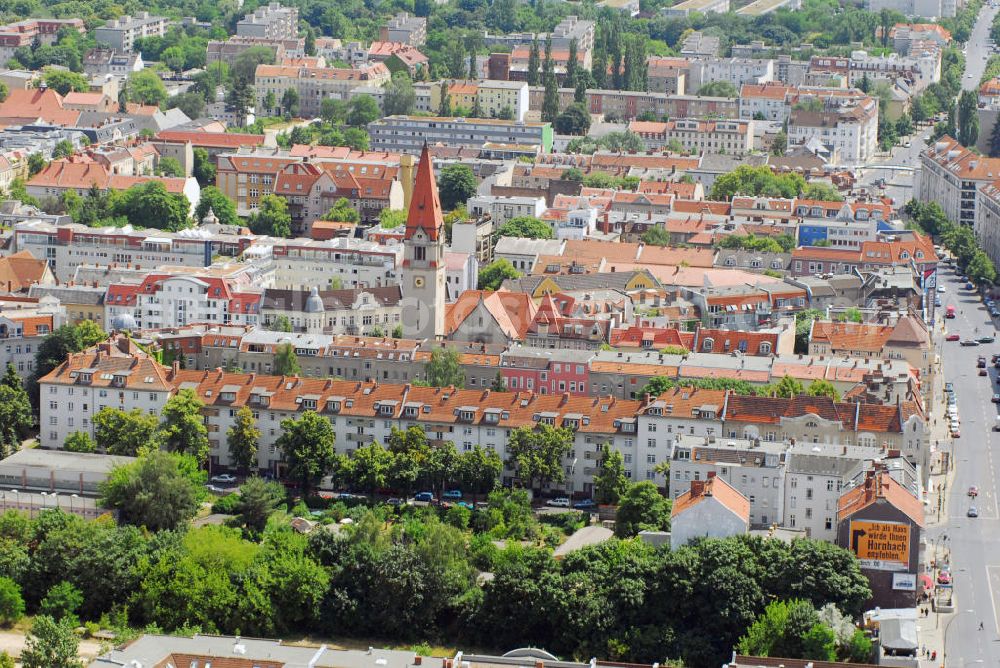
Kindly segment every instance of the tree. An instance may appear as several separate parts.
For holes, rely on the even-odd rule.
[[[741,165],[734,170],[716,178],[713,184],[711,192],[711,200],[727,200],[735,195],[760,196],[791,198],[798,197],[805,185],[805,179],[800,175],[794,173],[775,175],[768,166],[759,166]]]
[[[554,123],[554,127],[557,133],[561,134],[580,135],[586,135],[590,127],[591,120],[588,112],[582,103],[574,103],[566,108],[563,112],[556,117]]]
[[[527,69],[527,81],[529,86],[534,86],[538,85],[540,78],[540,62],[539,49],[537,39],[533,39],[530,48]]]
[[[341,124],[346,122],[349,111],[347,103],[342,100],[331,98],[324,98],[321,103],[320,110],[320,117],[323,122],[330,124]]]
[[[787,134],[783,129],[774,135],[775,136],[772,142],[771,151],[772,155],[781,157],[786,153],[788,144],[787,138]]]
[[[23,668],[83,668],[83,664],[78,657],[79,642],[74,632],[71,620],[65,619],[58,622],[46,615],[41,615],[35,618],[30,632],[26,635],[26,644],[21,654],[20,660]]]
[[[703,84],[698,90],[698,96],[735,98],[739,96],[737,89],[731,82],[724,80],[716,80]]]
[[[379,213],[379,223],[382,228],[387,230],[397,228],[405,225],[409,213],[405,210],[400,209],[398,210],[385,208]]]
[[[128,101],[140,104],[159,106],[167,99],[168,95],[165,85],[156,73],[148,69],[132,73],[129,77],[127,83],[127,91]]]
[[[170,109],[176,108],[181,110],[185,115],[192,119],[200,118],[203,115],[205,106],[205,98],[200,92],[188,92],[176,94],[167,100],[167,107]]]
[[[100,486],[102,505],[119,510],[121,521],[155,531],[180,528],[194,516],[204,492],[205,473],[199,469],[197,461],[191,456],[153,449],[143,453],[135,462],[114,467],[106,480]]]
[[[232,225],[237,226],[241,224],[234,201],[213,185],[202,188],[198,205],[195,210],[195,219],[200,222],[208,215],[210,209],[221,225]]]
[[[465,378],[461,363],[460,355],[456,349],[450,348],[437,347],[432,351],[430,360],[425,365],[424,370],[427,384],[434,387],[443,387],[452,386],[456,388],[464,387]]]
[[[22,440],[34,424],[31,403],[27,393],[23,387],[13,388],[4,383],[0,388],[0,449],[2,456],[6,457],[20,449]]]
[[[527,488],[532,489],[550,482],[559,483],[563,481],[565,474],[562,464],[562,459],[573,446],[573,432],[566,428],[557,428],[547,424],[540,423],[535,427],[519,427],[510,433],[507,446],[508,460],[507,464]]]
[[[297,419],[286,419],[281,422],[282,434],[276,442],[276,446],[281,450],[287,463],[287,476],[299,484],[303,497],[307,497],[312,489],[331,468],[335,460],[334,453],[334,431],[329,421],[314,411],[306,411]]]
[[[988,153],[990,157],[996,157],[1000,156],[1000,122],[995,122],[991,131],[989,145]]]
[[[25,604],[22,596],[21,589],[14,581],[6,577],[0,577],[0,625],[8,627],[20,620],[24,616],[25,610]]]
[[[441,205],[445,211],[454,209],[459,205],[464,205],[468,199],[476,194],[477,186],[477,180],[470,167],[464,164],[451,164],[442,169],[437,183]]]
[[[249,407],[243,406],[237,411],[233,425],[227,432],[227,444],[230,462],[238,471],[245,472],[251,469],[257,470],[257,455],[258,443],[261,433],[256,425],[256,421]]]
[[[130,224],[137,228],[147,228],[164,229],[168,231],[178,231],[189,226],[190,204],[184,194],[168,192],[162,181],[150,181],[132,186],[122,194],[115,206],[115,214],[125,216]]]
[[[183,49],[177,46],[173,46],[163,50],[160,56],[160,61],[174,73],[179,73],[183,72],[186,58]]]
[[[566,75],[565,81],[575,83],[578,65],[578,46],[577,39],[573,38],[570,42],[567,62]]]
[[[46,164],[47,164],[45,159],[41,154],[36,152],[29,155],[28,161],[29,177],[33,176],[45,168]]]
[[[661,495],[655,484],[650,481],[643,481],[629,486],[621,497],[617,511],[615,525],[615,534],[620,537],[629,537],[634,536],[643,530],[669,530],[670,526],[671,501]]]
[[[995,267],[991,259],[982,250],[976,250],[966,267],[966,272],[968,276],[974,283],[981,284],[987,284],[995,282],[997,275]]]
[[[276,347],[274,357],[274,374],[284,376],[297,376],[301,374],[301,368],[296,354],[294,348],[291,343],[284,343]]]
[[[357,223],[360,221],[360,215],[347,198],[341,197],[334,203],[333,207],[329,210],[324,218],[327,220],[340,222]]]
[[[184,177],[184,171],[179,161],[175,158],[169,156],[160,158],[157,168],[157,171],[159,175],[167,177]]]
[[[63,446],[64,450],[71,452],[86,453],[92,453],[96,451],[96,443],[87,432],[76,431],[70,434],[66,439]]]
[[[528,216],[518,216],[510,219],[498,228],[496,235],[498,237],[517,237],[533,239],[552,239],[554,235],[551,226],[540,219]]]
[[[776,396],[786,398],[793,398],[803,393],[804,389],[802,383],[786,374],[782,378],[777,384],[773,386],[773,390]]]
[[[159,448],[159,421],[156,415],[151,415],[137,408],[127,413],[119,409],[106,406],[92,418],[97,446],[108,454],[126,456],[137,456],[142,448]]]
[[[272,331],[289,333],[293,331],[293,327],[289,317],[283,314],[280,314],[275,317],[269,328]]]
[[[522,276],[521,272],[515,269],[507,258],[501,258],[484,267],[479,270],[477,286],[479,290],[497,290],[503,283],[507,279],[515,279]]]
[[[391,454],[379,444],[373,442],[358,448],[350,459],[349,478],[356,486],[372,496],[380,489],[386,486],[390,472],[393,458]]]
[[[555,75],[548,70],[544,77],[544,92],[541,113],[542,122],[554,122],[557,118],[559,114],[559,98],[557,81]]]
[[[195,148],[193,151],[193,167],[192,174],[202,188],[201,197],[204,198],[206,187],[213,187],[216,182],[216,166],[213,161],[209,158],[207,151],[203,148]]]
[[[800,195],[802,199],[835,202],[840,202],[845,201],[843,197],[832,185],[819,182],[810,182],[804,186]]]
[[[958,141],[968,147],[974,147],[978,138],[979,132],[978,103],[978,90],[963,90],[958,100],[957,123]]]
[[[299,113],[300,100],[298,91],[294,88],[287,88],[282,95],[281,104],[285,117],[296,117]]]
[[[239,514],[241,524],[257,535],[262,533],[266,526],[268,518],[284,502],[285,492],[283,487],[279,482],[267,481],[257,476],[252,476],[246,480],[240,488]]]
[[[59,95],[64,96],[71,92],[85,92],[89,91],[89,82],[85,76],[79,73],[67,70],[54,68],[46,68],[43,75],[43,80],[48,87],[58,93]]]
[[[74,155],[76,149],[71,140],[64,139],[57,142],[53,148],[52,157],[56,160]]]
[[[161,441],[168,451],[191,455],[198,463],[204,463],[207,459],[210,446],[204,419],[201,413],[204,403],[192,389],[185,388],[180,390],[167,401],[161,412],[162,421],[160,425]]]
[[[260,198],[257,209],[251,213],[248,219],[248,226],[253,234],[287,238],[291,236],[291,217],[287,207],[287,201],[282,197],[267,193]]]
[[[408,115],[414,112],[416,101],[416,96],[412,82],[407,72],[401,71],[393,74],[391,80],[384,85],[383,110],[385,115]]]
[[[642,240],[644,244],[664,247],[670,245],[670,235],[664,227],[657,226],[653,226],[646,231],[642,236]]]
[[[371,96],[366,94],[362,94],[352,98],[348,106],[347,123],[352,126],[359,127],[366,126],[380,117],[380,112],[377,101]]]
[[[811,382],[806,392],[808,396],[827,396],[836,402],[840,402],[840,394],[834,385],[828,381],[820,379]]]
[[[58,621],[67,618],[74,622],[78,621],[76,614],[83,604],[84,600],[82,592],[70,582],[62,581],[48,590],[40,605],[39,610],[41,614],[49,616]]]
[[[459,456],[459,476],[462,482],[463,489],[472,493],[474,502],[479,494],[487,493],[495,487],[503,471],[503,463],[500,457],[492,448],[486,450],[477,444],[470,450],[463,453]]]
[[[625,472],[623,456],[617,449],[612,449],[608,443],[600,445],[599,456],[599,466],[594,476],[593,498],[597,503],[616,505],[629,487],[629,482]]]

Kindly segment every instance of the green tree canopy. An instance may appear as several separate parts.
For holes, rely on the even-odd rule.
[[[477,180],[470,167],[464,164],[452,164],[443,168],[437,182],[441,204],[443,210],[451,210],[460,205],[464,206],[467,200],[476,194]]]
[[[127,412],[111,407],[104,407],[92,419],[94,430],[96,445],[108,454],[126,456],[137,456],[143,449],[158,448],[160,444],[159,420],[156,415],[149,414],[137,408]]]
[[[642,481],[630,485],[621,496],[617,511],[615,525],[615,534],[620,537],[631,537],[643,530],[661,530],[666,531],[670,529],[671,510],[672,502],[661,494],[655,484],[649,481]]]
[[[74,632],[71,620],[65,619],[59,622],[46,615],[36,617],[30,631],[26,637],[26,644],[20,658],[23,668],[83,668],[83,663],[78,657],[79,642]]]
[[[572,449],[573,435],[571,430],[540,423],[535,427],[520,427],[510,432],[507,445],[508,467],[515,471],[524,486],[531,489],[550,483],[560,483],[566,478],[561,459]]]
[[[498,237],[518,237],[534,239],[550,239],[554,236],[551,226],[540,219],[528,216],[519,216],[510,219],[498,228],[496,235]]]
[[[193,390],[185,388],[180,390],[167,401],[161,412],[160,439],[164,447],[169,451],[191,455],[200,464],[207,461],[209,449],[208,433],[201,411],[205,405]]]
[[[296,376],[301,374],[301,368],[296,354],[294,348],[291,343],[283,343],[276,347],[274,357],[274,374],[284,376]]]
[[[431,358],[425,365],[424,371],[427,385],[441,387],[453,386],[457,388],[464,388],[465,376],[460,362],[461,358],[459,352],[453,348],[435,348],[431,354]]]
[[[122,521],[154,531],[181,528],[193,517],[204,494],[205,473],[198,468],[197,461],[191,456],[154,449],[141,454],[137,461],[113,468],[107,480],[101,484],[101,501],[105,506],[119,510]]]
[[[157,74],[151,70],[143,70],[131,74],[127,80],[126,90],[129,101],[145,105],[152,105],[159,106],[165,102],[168,96],[166,88],[163,82]]]
[[[608,443],[603,443],[599,451],[599,466],[594,475],[593,497],[596,502],[602,504],[609,504],[616,505],[629,487],[629,482],[625,472],[623,456],[617,449],[612,449]]]
[[[480,269],[478,276],[478,289],[483,290],[497,290],[503,283],[507,279],[515,279],[522,276],[521,272],[517,271],[507,258],[501,258]]]
[[[235,202],[213,185],[201,188],[199,203],[195,210],[195,220],[200,223],[207,215],[210,209],[221,225],[242,225],[237,212]]]
[[[261,196],[257,209],[252,212],[248,219],[248,225],[251,231],[255,234],[286,238],[291,236],[291,216],[288,210],[287,203],[284,198],[271,194]]]
[[[297,419],[287,419],[280,422],[283,432],[276,442],[276,446],[282,451],[287,465],[287,476],[298,483],[305,497],[331,469],[334,463],[334,447],[335,435],[330,422],[313,411],[306,411]]]

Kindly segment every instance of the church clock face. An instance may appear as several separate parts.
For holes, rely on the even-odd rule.
[[[419,276],[415,277],[414,278],[414,287],[418,288],[422,288],[424,285],[424,278]]]

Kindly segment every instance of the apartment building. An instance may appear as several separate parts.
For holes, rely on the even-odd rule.
[[[304,38],[269,39],[233,36],[225,40],[210,40],[207,46],[206,61],[209,65],[216,62],[223,62],[232,63],[247,49],[259,46],[264,46],[274,51],[275,57],[275,62],[280,62],[285,58],[296,58],[305,56]]]
[[[142,12],[134,16],[125,15],[110,21],[104,26],[97,28],[93,31],[94,38],[99,46],[105,46],[120,52],[132,52],[136,38],[162,37],[166,34],[170,21],[165,17],[153,16],[146,12]]]
[[[649,91],[671,95],[684,95],[687,89],[689,62],[686,58],[678,58],[651,56],[647,60],[647,79]]]
[[[977,207],[974,228],[977,240],[980,246],[995,263],[1000,262],[1000,179],[994,182],[983,186],[977,191]]]
[[[894,10],[908,17],[916,17],[933,19],[954,17],[960,4],[958,0],[865,0],[864,7],[869,11],[878,13],[885,9]]]
[[[697,13],[701,14],[710,13],[720,13],[724,14],[730,10],[730,4],[729,0],[685,0],[685,1],[669,7],[665,7],[660,10],[662,15],[668,18],[683,18],[688,16],[692,13]]]
[[[369,335],[378,328],[387,336],[401,323],[401,293],[399,285],[386,287],[358,288],[343,290],[319,290],[316,286],[308,290],[292,289],[265,289],[261,313],[264,327],[271,328],[279,317],[287,318],[294,332],[303,332],[309,334],[346,335]]]
[[[477,82],[477,101],[484,116],[491,118],[498,118],[503,111],[510,110],[512,114],[511,119],[515,121],[524,121],[529,108],[529,88],[526,82],[485,79]]]
[[[420,47],[425,43],[427,32],[427,19],[423,17],[412,16],[406,12],[400,12],[390,19],[385,26],[380,28],[380,41],[404,43],[414,47]]]
[[[277,2],[272,2],[267,5],[259,7],[253,12],[244,16],[236,25],[236,36],[246,38],[275,40],[294,39],[298,38],[298,9],[294,7],[286,7]]]
[[[919,202],[938,202],[951,222],[974,226],[977,220],[977,194],[981,187],[990,185],[1000,178],[1000,159],[984,157],[967,149],[956,140],[948,136],[943,136],[920,154],[920,168],[916,173],[915,196]],[[981,225],[985,239],[986,234],[985,225]]]
[[[898,265],[906,266],[915,265],[918,275],[928,276],[936,269],[938,260],[931,240],[921,235],[915,235],[910,239],[883,241],[864,241],[859,248],[803,247],[794,249],[792,255],[791,274],[797,276],[828,273],[835,274],[846,274],[867,273]]]
[[[690,90],[695,94],[702,85],[715,81],[726,81],[732,83],[738,90],[745,84],[761,84],[774,80],[774,61],[767,59],[706,58],[692,60],[690,67]]]
[[[36,354],[40,345],[48,335],[67,322],[66,308],[53,296],[32,297],[7,295],[0,297],[0,368],[6,369],[8,364],[13,365],[21,379],[28,379],[33,373]]]
[[[870,323],[836,322],[816,320],[811,324],[809,351],[811,355],[827,355],[848,356],[853,358],[904,359],[927,379],[934,374],[934,355],[927,323],[911,313],[898,318],[892,326]]]
[[[761,84],[745,84],[740,88],[739,109],[739,117],[743,119],[759,118],[771,121],[785,121],[789,110],[785,99],[797,89],[779,81],[775,81]]]
[[[105,298],[105,321],[109,323],[124,322],[119,316],[130,315],[137,329],[173,327],[182,327],[190,323],[216,323],[224,325],[259,325],[263,290],[249,285],[246,276],[231,278],[212,271],[185,273],[173,273],[168,270],[152,272],[139,285],[118,283],[109,285]]]
[[[673,119],[666,122],[632,121],[629,125],[629,130],[639,135],[648,149],[660,149],[676,143],[680,144],[685,151],[700,153],[705,152],[735,154],[746,153],[753,149],[754,127],[753,121],[741,120],[721,120]]]
[[[332,282],[339,282],[341,288],[356,288],[381,287],[395,284],[401,266],[403,249],[402,245],[384,246],[359,239],[343,237],[324,241],[316,241],[304,238],[273,240],[273,245],[260,249],[262,262],[266,262],[274,273],[273,287],[281,289],[298,289],[316,287],[320,289],[329,289]]]
[[[216,186],[228,197],[234,201],[239,215],[246,216],[258,207],[261,196],[274,193],[274,185],[277,173],[287,165],[300,162],[303,158],[291,156],[288,151],[280,148],[259,147],[255,148],[242,147],[231,153],[222,153],[217,157]]]
[[[127,228],[93,228],[78,224],[56,225],[40,221],[20,223],[14,226],[12,244],[15,251],[29,251],[34,257],[46,259],[56,277],[62,282],[71,281],[78,266],[87,265],[105,268],[122,265],[151,269],[164,264],[198,268],[208,267],[216,256],[235,257],[247,250],[254,241],[253,237],[224,234],[185,233],[172,233],[159,230],[131,230]]]
[[[48,46],[55,44],[58,39],[59,32],[65,28],[84,34],[86,30],[84,20],[77,18],[68,19],[28,19],[0,26],[0,55],[5,63],[14,58],[17,50],[21,48],[30,48],[36,41],[40,44]]]
[[[104,77],[110,75],[121,77],[126,77],[135,72],[143,70],[145,66],[140,53],[124,53],[108,48],[95,48],[87,51],[83,60],[84,73],[91,77]]]
[[[262,113],[277,113],[285,91],[291,89],[296,90],[299,96],[299,115],[305,117],[319,116],[322,100],[326,98],[348,99],[352,91],[360,87],[381,87],[391,79],[391,73],[384,63],[376,62],[357,68],[304,67],[285,65],[258,65],[255,75],[256,108]],[[274,101],[275,107],[268,106],[271,97]]]
[[[551,152],[553,133],[551,123],[545,123],[491,119],[430,117],[394,115],[372,122],[368,126],[372,149],[417,154],[424,145],[441,143],[453,147],[479,148],[488,143],[539,146],[544,153]]]
[[[541,218],[547,208],[544,197],[526,197],[483,195],[478,195],[469,199],[466,204],[466,208],[470,215],[477,218],[489,215],[494,225],[498,227],[510,220],[517,217],[528,217]]]
[[[830,147],[829,154],[833,159],[832,164],[863,165],[877,153],[878,101],[873,98],[866,98],[856,104],[820,111],[793,108],[789,117],[787,134],[790,145],[802,145],[813,142]]]

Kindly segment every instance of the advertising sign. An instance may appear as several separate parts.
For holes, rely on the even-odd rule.
[[[893,590],[916,591],[916,575],[911,573],[893,573]]]
[[[899,571],[907,570],[909,566],[910,540],[910,525],[902,523],[855,520],[850,522],[850,549],[858,558],[863,568],[878,570]]]

